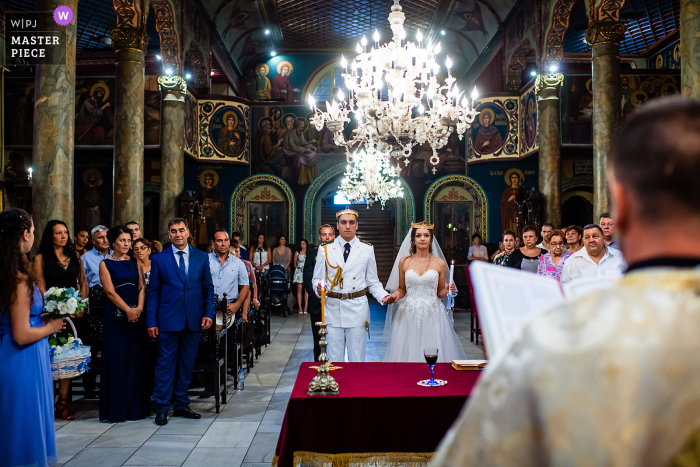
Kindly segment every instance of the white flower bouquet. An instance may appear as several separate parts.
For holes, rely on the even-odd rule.
[[[54,318],[69,317],[82,313],[88,305],[88,299],[82,299],[80,295],[80,291],[73,288],[61,288],[51,287],[44,295],[44,311],[52,314]]]

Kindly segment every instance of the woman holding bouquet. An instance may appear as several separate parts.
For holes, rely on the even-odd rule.
[[[145,298],[145,282],[143,272],[137,260],[127,255],[132,246],[132,235],[129,229],[121,224],[108,230],[107,238],[113,251],[112,255],[100,264],[100,280],[108,299],[105,310],[105,322],[102,355],[101,388],[99,419],[111,423],[142,419],[151,415],[149,383],[151,376],[148,370],[146,317],[143,313]]]
[[[42,295],[35,283],[35,274],[26,258],[34,243],[34,228],[30,217],[23,209],[9,208],[0,214],[0,281],[3,285],[0,289],[0,412],[3,420],[0,424],[0,436],[2,447],[0,451],[0,466],[33,466],[42,467],[57,462],[53,410],[53,388],[47,336],[61,330],[64,324],[62,319],[44,319],[41,315],[43,306]]]
[[[80,290],[82,299],[88,298],[88,287],[82,261],[75,249],[66,225],[62,220],[51,220],[47,224],[43,232],[38,251],[34,263],[34,269],[38,287],[42,295],[51,287],[62,288],[72,288]],[[56,408],[58,415],[65,420],[72,420],[76,417],[70,412],[68,397],[71,379],[59,379],[59,396]],[[89,372],[82,374],[87,398],[92,392],[94,395],[95,372]],[[80,319],[74,323],[79,335],[85,337],[88,331],[84,321]],[[69,338],[68,331],[64,331],[59,337]],[[76,315],[79,319],[82,314]]]

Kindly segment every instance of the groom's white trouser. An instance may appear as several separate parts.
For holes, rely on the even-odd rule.
[[[345,349],[347,348],[348,358],[349,362],[365,362],[366,340],[366,331],[364,326],[348,328],[340,328],[331,326],[327,328],[328,332],[327,339],[328,343],[327,348],[327,354],[331,362],[345,362]]]

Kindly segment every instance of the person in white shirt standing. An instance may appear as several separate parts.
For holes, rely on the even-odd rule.
[[[611,278],[621,276],[627,267],[621,252],[617,249],[608,247],[605,243],[603,230],[598,224],[589,224],[584,227],[583,238],[584,247],[579,250],[572,255],[565,264],[561,276],[561,282],[564,283],[580,278],[599,277],[603,276]]]
[[[320,298],[322,291],[322,281],[325,288],[326,297],[325,304],[325,322],[329,324],[327,339],[328,343],[327,352],[329,359],[334,362],[343,362],[346,348],[349,362],[364,362],[366,345],[365,330],[369,329],[370,312],[367,295],[368,291],[383,304],[392,303],[391,298],[378,280],[376,261],[372,245],[360,241],[356,236],[358,225],[358,213],[348,208],[336,213],[338,230],[341,234],[332,243],[323,245],[319,248],[312,281],[316,293]]]
[[[599,222],[604,235],[604,241],[607,246],[612,248],[619,249],[619,247],[615,239],[614,220],[611,214],[606,212],[600,215]]]

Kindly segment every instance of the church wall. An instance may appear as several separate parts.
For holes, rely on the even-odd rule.
[[[488,199],[488,243],[498,243],[502,231],[500,209],[500,203],[503,192],[508,186],[505,179],[513,171],[519,172],[525,189],[529,191],[534,187],[539,190],[538,183],[538,172],[539,168],[537,156],[531,156],[519,161],[487,162],[473,165],[469,164],[468,175],[481,185]]]

